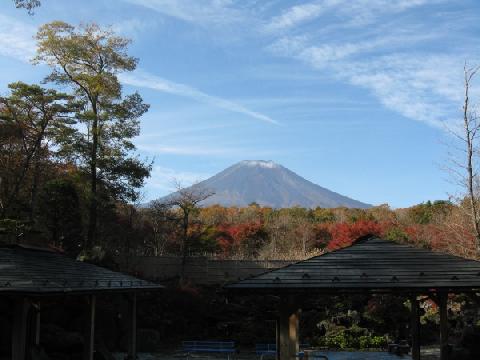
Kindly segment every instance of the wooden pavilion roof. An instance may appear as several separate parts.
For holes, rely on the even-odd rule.
[[[305,290],[337,293],[342,291],[347,292],[365,291],[376,292],[389,292],[394,291],[407,292],[428,291],[432,290],[456,292],[467,291],[480,291],[480,262],[446,254],[397,243],[375,237],[362,238],[349,247],[327,253],[278,269],[234,283],[227,285],[226,289],[237,290],[300,291]]]
[[[111,291],[123,292],[159,289],[163,286],[139,279],[122,273],[116,272],[91,264],[72,259],[60,253],[43,249],[37,249],[14,245],[15,246],[0,247],[0,294],[21,294],[44,295],[63,293],[93,293]]]

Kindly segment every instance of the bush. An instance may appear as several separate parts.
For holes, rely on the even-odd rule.
[[[318,345],[322,347],[326,347],[334,349],[359,349],[382,348],[386,346],[388,342],[386,336],[364,335],[357,335],[352,333],[348,330],[344,330],[334,335],[327,335],[318,339],[317,338]]]
[[[387,338],[384,336],[360,336],[358,340],[360,349],[379,348],[384,348],[387,344]]]
[[[345,349],[349,346],[349,342],[344,331],[338,334],[331,336],[326,336],[322,338],[323,342],[321,342],[321,346],[325,346],[329,348],[341,349]]]

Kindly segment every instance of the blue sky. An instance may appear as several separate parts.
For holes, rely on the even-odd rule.
[[[140,59],[138,70],[121,76],[126,92],[139,91],[152,108],[142,119],[142,135],[135,140],[142,156],[155,160],[153,174],[143,192],[145,201],[166,194],[172,189],[174,177],[186,185],[210,176],[239,161],[249,159],[273,160],[320,185],[362,201],[375,204],[387,203],[394,207],[404,207],[428,200],[443,199],[458,191],[448,180],[448,174],[442,169],[447,157],[445,124],[453,124],[461,118],[463,63],[480,64],[480,2],[473,0],[326,0],[319,1],[257,0],[89,0],[77,1],[45,0],[33,17],[15,8],[12,1],[2,1],[0,8],[0,92],[6,93],[7,84],[12,81],[39,82],[48,71],[45,67],[31,65],[28,60],[35,51],[33,36],[39,24],[59,19],[74,24],[94,21],[109,26],[124,36],[132,38],[131,54]]]

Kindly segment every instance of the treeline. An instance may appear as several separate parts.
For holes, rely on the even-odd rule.
[[[214,257],[236,259],[300,259],[351,244],[355,239],[368,234],[374,234],[391,240],[474,258],[476,257],[475,239],[470,223],[461,206],[445,201],[436,201],[423,203],[409,208],[393,210],[386,205],[363,209],[336,208],[332,209],[320,208],[313,209],[297,208],[274,209],[263,207],[253,204],[244,208],[214,206],[196,209],[193,213],[188,230],[188,237],[184,243],[179,227],[174,225],[182,218],[178,208],[159,207],[154,203],[148,208],[140,210],[138,215],[144,217],[144,224],[150,233],[145,242],[144,254],[155,255],[181,254],[185,242],[189,255],[209,255]]]

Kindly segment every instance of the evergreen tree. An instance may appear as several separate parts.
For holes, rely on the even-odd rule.
[[[70,126],[69,116],[72,111],[69,96],[51,89],[45,89],[37,85],[31,85],[19,82],[9,85],[10,95],[5,97],[0,97],[0,157],[0,218],[8,216],[19,217],[18,207],[27,208],[32,220],[35,205],[40,174],[40,170],[49,159],[50,153],[49,146],[65,128]],[[16,204],[17,210],[11,209]]]
[[[116,36],[109,30],[102,29],[96,24],[81,25],[78,29],[64,22],[57,21],[42,26],[37,33],[38,48],[35,62],[48,64],[53,70],[46,80],[72,88],[72,94],[79,109],[76,117],[77,123],[72,134],[61,143],[61,153],[72,161],[89,177],[89,210],[86,248],[87,252],[96,244],[98,203],[101,199],[98,192],[104,190],[113,198],[133,202],[138,196],[137,189],[141,187],[145,178],[149,176],[151,165],[145,163],[134,155],[135,147],[131,139],[139,134],[139,118],[149,109],[138,93],[122,97],[122,88],[117,76],[119,72],[134,70],[138,60],[126,54],[129,40]]]

